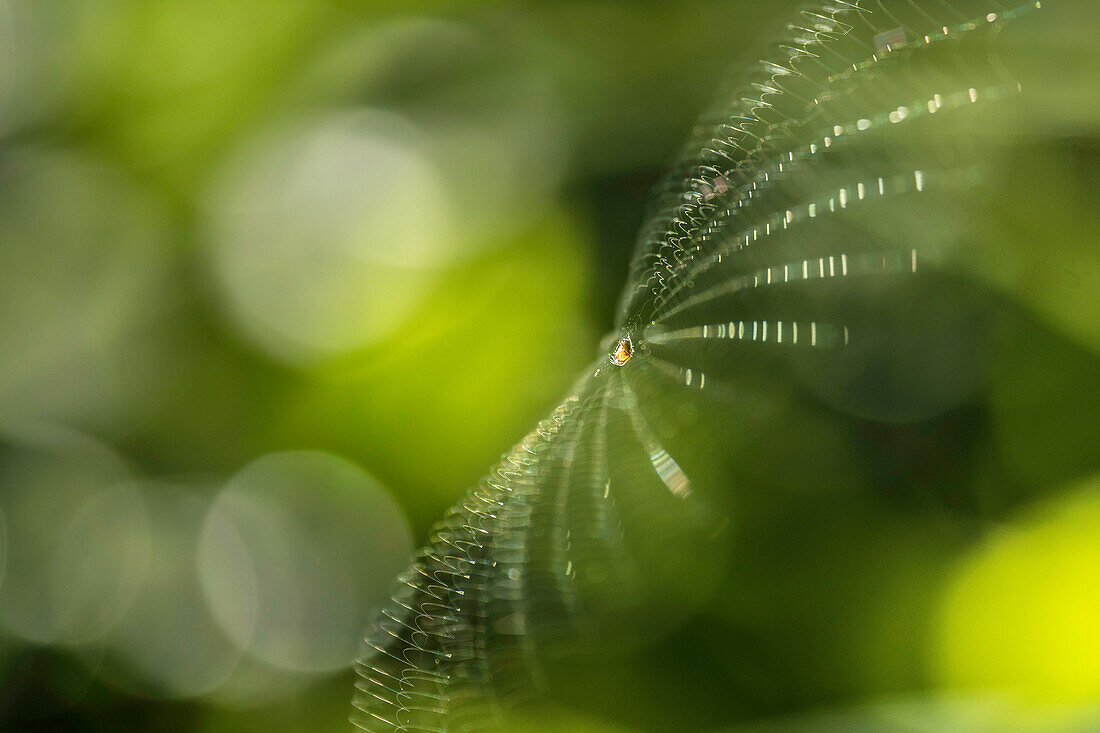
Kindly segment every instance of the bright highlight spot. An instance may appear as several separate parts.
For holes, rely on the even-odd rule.
[[[944,605],[939,642],[940,673],[947,686],[1010,695],[1025,705],[1041,707],[1100,703],[1100,553],[1100,480],[1094,478],[1068,499],[1062,499],[991,534],[981,548],[967,559],[948,591]]]

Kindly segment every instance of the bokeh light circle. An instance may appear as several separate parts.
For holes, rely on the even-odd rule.
[[[84,152],[30,145],[6,149],[0,164],[0,279],[0,415],[4,420],[47,420],[84,426],[112,427],[147,413],[156,402],[151,393],[164,371],[171,371],[155,347],[161,342],[147,330],[163,312],[171,289],[165,287],[168,258],[164,204],[110,163]]]
[[[199,570],[205,595],[223,632],[253,657],[283,670],[312,674],[348,667],[359,650],[361,634],[372,613],[388,596],[392,579],[407,562],[413,546],[409,526],[397,504],[374,480],[353,464],[330,454],[306,450],[266,455],[241,470],[217,496],[203,530],[199,554]],[[219,529],[226,520],[239,531],[239,540]]]
[[[451,227],[447,194],[412,125],[394,115],[377,111],[350,111],[315,120],[305,120],[252,141],[211,187],[208,198],[211,267],[225,306],[245,336],[272,354],[295,363],[360,349],[394,332],[435,282],[439,271],[461,251]]]
[[[141,497],[121,483],[127,476],[126,466],[110,449],[78,433],[46,425],[28,425],[4,430],[4,447],[0,454],[0,474],[6,518],[6,574],[0,589],[0,626],[16,637],[39,644],[84,644],[100,638],[122,619],[147,573],[146,551],[149,530]]]
[[[183,698],[199,696],[216,690],[229,676],[241,658],[241,650],[223,636],[205,603],[195,565],[200,529],[209,524],[211,509],[199,486],[181,486],[143,481],[135,487],[142,495],[148,510],[151,528],[148,561],[151,571],[140,593],[121,622],[105,640],[107,648],[102,660],[90,659],[100,677],[130,692],[154,697]],[[231,526],[225,522],[217,522],[220,531],[232,532]]]

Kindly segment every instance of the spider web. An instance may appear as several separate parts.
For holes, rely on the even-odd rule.
[[[371,731],[472,731],[505,727],[508,711],[539,700],[554,685],[546,670],[558,660],[634,644],[625,628],[648,628],[657,636],[687,619],[720,569],[710,566],[756,493],[877,491],[860,448],[840,438],[865,423],[902,426],[934,418],[981,399],[992,313],[1005,306],[983,285],[967,252],[994,250],[982,210],[986,187],[1012,152],[1011,126],[1028,114],[1027,102],[999,40],[1004,31],[1039,15],[1038,3],[1008,5],[990,1],[832,2],[798,13],[768,59],[757,64],[696,126],[681,158],[656,192],[637,245],[612,335],[558,409],[512,449],[438,526],[367,636],[355,703],[357,725]],[[620,366],[607,357],[626,336],[634,349]]]

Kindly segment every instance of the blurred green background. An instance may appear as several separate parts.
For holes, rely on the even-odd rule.
[[[360,632],[432,522],[561,396],[608,328],[646,196],[729,68],[784,7],[710,1],[664,4],[282,0],[48,3],[3,0],[0,9],[0,419],[3,433],[0,503],[7,569],[0,584],[0,717],[11,730],[346,730]]]
[[[4,730],[346,731],[359,632],[431,525],[504,450],[553,407],[608,330],[647,195],[730,70],[757,57],[795,3],[692,0],[677,3],[286,0],[94,0],[79,3],[0,0],[0,704]],[[973,619],[994,616],[998,574],[1049,587],[1029,612],[1050,622],[1050,606],[1100,622],[1100,526],[1093,478],[976,552],[952,588],[943,633],[950,650],[977,644],[974,654],[949,653],[940,670],[948,682],[982,679],[984,643],[1008,649],[1006,664],[1049,671],[1036,693],[1094,702],[1100,690],[1098,666],[1064,662],[1100,645],[1095,635],[1071,650],[973,636]],[[901,700],[869,714],[804,721],[805,730],[880,729],[881,720],[934,720],[937,712]],[[878,572],[924,582],[895,549]],[[898,539],[885,528],[878,543],[926,548],[936,531]],[[823,559],[822,577],[844,577],[847,559]],[[1098,342],[1087,317],[1074,335],[1093,353]],[[876,676],[879,662],[870,651],[853,675]],[[1087,453],[1070,477],[1096,465]],[[970,701],[977,722],[988,710]]]

